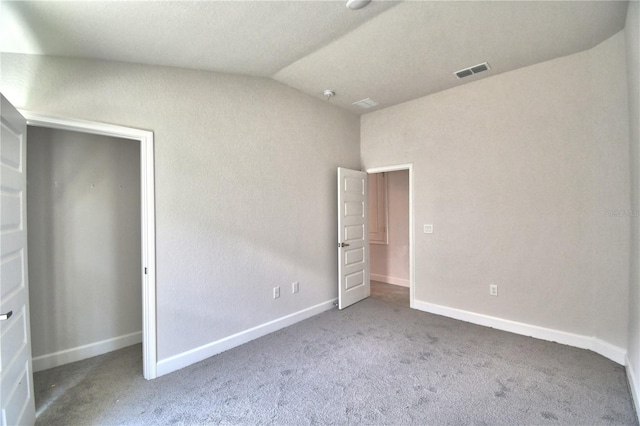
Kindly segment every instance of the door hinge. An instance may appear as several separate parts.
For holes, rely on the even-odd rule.
[[[147,267],[144,268],[144,273],[145,275],[148,274],[147,269]]]

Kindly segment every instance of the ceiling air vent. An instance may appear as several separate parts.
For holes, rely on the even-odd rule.
[[[466,77],[486,71],[490,69],[489,65],[487,62],[480,64],[467,68],[457,71],[454,74],[460,79]]]
[[[379,103],[371,98],[367,98],[353,103],[353,105],[357,106],[363,109],[368,109],[378,105]]]

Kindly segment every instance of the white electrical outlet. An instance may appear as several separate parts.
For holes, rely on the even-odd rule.
[[[295,294],[299,292],[299,283],[297,281],[292,283],[292,293]]]
[[[280,297],[280,287],[278,286],[273,288],[273,298],[276,299]]]
[[[431,224],[424,224],[424,233],[430,234],[433,233],[433,225]]]
[[[492,296],[498,296],[498,286],[494,284],[491,284],[489,287],[489,294]]]

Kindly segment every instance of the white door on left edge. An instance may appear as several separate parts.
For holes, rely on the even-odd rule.
[[[35,412],[31,355],[27,261],[26,192],[26,121],[19,113],[1,94],[0,180],[0,338],[0,375],[1,425],[33,425],[35,421]]]
[[[369,265],[369,238],[367,173],[338,167],[338,263],[339,287],[338,308],[342,309],[370,296]]]

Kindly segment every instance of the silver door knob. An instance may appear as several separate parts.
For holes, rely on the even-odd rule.
[[[0,321],[8,320],[12,315],[13,313],[14,312],[10,311],[8,313],[0,315]]]

